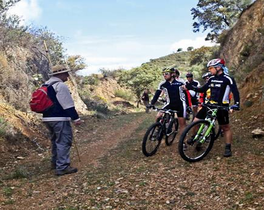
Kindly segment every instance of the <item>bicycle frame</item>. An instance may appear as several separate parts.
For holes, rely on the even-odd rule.
[[[205,141],[209,136],[215,124],[215,121],[217,117],[218,108],[212,108],[212,109],[208,107],[207,108],[209,109],[207,113],[207,115],[205,119],[206,120],[207,120],[210,124],[206,131],[201,140],[199,140],[200,143],[204,143]],[[205,126],[203,123],[198,130],[194,138],[195,141],[198,140],[201,135],[202,132]]]
[[[170,122],[170,121],[175,119],[175,115],[176,111],[169,109],[168,110],[155,108],[155,111],[160,112],[164,113],[163,114],[163,115],[159,121],[161,123],[163,130],[164,134],[167,134],[167,129],[165,125],[167,125],[165,124]]]

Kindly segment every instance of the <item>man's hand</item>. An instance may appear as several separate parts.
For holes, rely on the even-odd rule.
[[[146,105],[146,108],[150,109],[154,107],[155,106],[151,104],[147,104],[149,105]]]
[[[186,85],[182,85],[181,88],[184,90],[188,90],[186,87]]]
[[[82,124],[82,120],[79,119],[73,122],[75,126],[78,126]]]

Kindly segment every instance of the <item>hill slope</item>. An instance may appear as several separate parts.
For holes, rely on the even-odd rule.
[[[264,115],[263,111],[264,101],[264,33],[264,0],[258,0],[242,13],[240,19],[236,24],[227,34],[224,42],[221,48],[220,55],[226,59],[227,65],[231,70],[239,84],[241,96],[241,101],[243,110],[241,114],[242,119],[257,126],[264,128]],[[248,121],[253,114],[257,120]]]

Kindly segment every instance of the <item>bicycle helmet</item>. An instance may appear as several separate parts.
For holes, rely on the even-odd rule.
[[[171,72],[172,70],[174,74],[175,73],[177,77],[181,75],[180,74],[179,70],[173,67],[172,69],[171,67]]]
[[[162,73],[174,73],[173,69],[172,71],[171,68],[164,68],[163,70],[162,68]]]
[[[202,75],[202,79],[206,79],[204,78],[209,77],[213,75],[209,72],[206,72],[206,73]]]
[[[225,62],[223,59],[217,58],[218,59],[214,59],[210,60],[207,64],[207,67],[214,66],[212,67],[222,66],[220,67],[224,66]]]
[[[193,74],[189,72],[186,74],[187,79],[189,77],[193,77]]]

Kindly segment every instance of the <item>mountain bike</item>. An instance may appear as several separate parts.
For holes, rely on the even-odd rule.
[[[177,113],[177,111],[169,109],[159,109],[154,106],[152,107],[155,111],[160,112],[164,113],[163,114],[161,118],[155,123],[150,126],[147,130],[144,136],[142,144],[142,151],[145,156],[150,156],[154,155],[157,151],[159,147],[163,137],[165,136],[165,142],[167,146],[173,145],[172,144],[178,132],[178,120],[176,116],[175,118],[175,113]]]
[[[217,114],[218,110],[229,110],[229,107],[210,104],[203,104],[201,105],[207,108],[207,113],[206,118],[193,122],[185,128],[180,138],[178,148],[180,156],[185,160],[189,162],[194,162],[202,160],[209,153],[213,146],[215,140],[217,139],[221,132],[220,125],[216,129],[217,119]]]

